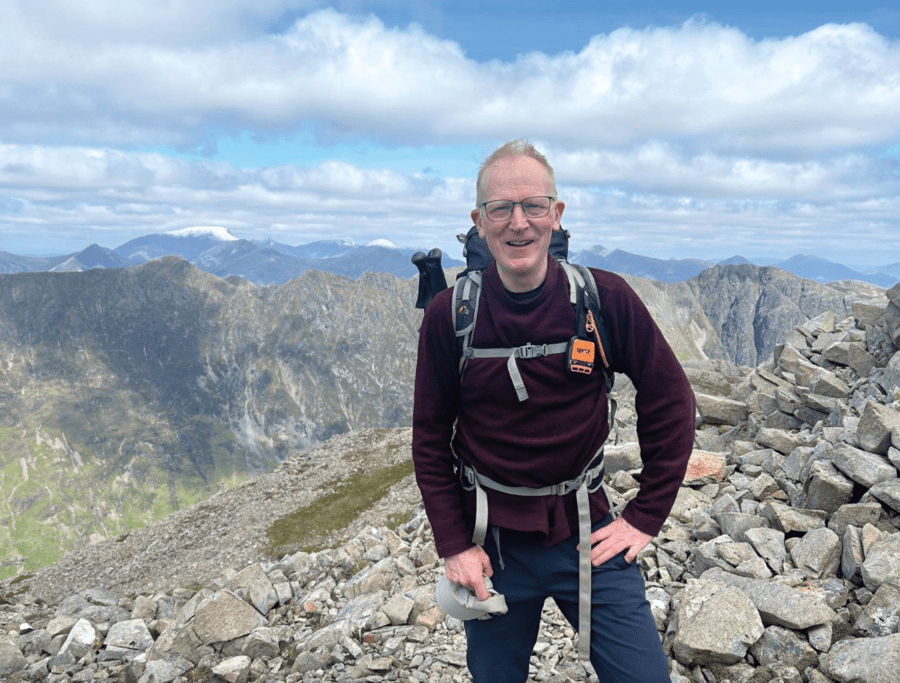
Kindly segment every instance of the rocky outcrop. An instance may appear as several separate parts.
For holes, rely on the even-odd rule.
[[[874,286],[859,282],[825,285],[801,278],[774,267],[757,267],[746,264],[713,267],[688,280],[687,285],[707,317],[709,326],[718,332],[718,341],[727,352],[726,358],[737,364],[754,366],[763,361],[783,338],[785,332],[826,310],[836,311],[840,319],[850,314],[853,302],[874,296],[881,290]]]

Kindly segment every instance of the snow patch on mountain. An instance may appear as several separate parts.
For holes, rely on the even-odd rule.
[[[179,237],[205,237],[227,241],[235,241],[239,239],[230,233],[229,229],[219,226],[195,226],[166,232],[163,234]]]
[[[370,241],[365,246],[372,247],[382,247],[392,249],[399,249],[399,247],[388,239],[381,238]]]

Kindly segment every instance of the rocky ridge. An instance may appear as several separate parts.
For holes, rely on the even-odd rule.
[[[638,559],[645,573],[651,608],[670,660],[672,683],[890,683],[900,668],[900,340],[900,289],[897,285],[882,302],[858,302],[848,317],[825,313],[794,328],[766,362],[752,370],[719,362],[689,364],[688,371],[699,400],[696,449],[670,519]],[[186,545],[207,547],[209,554],[186,565],[179,557],[183,545],[164,546],[143,560],[111,565],[114,541],[101,544],[33,576],[2,583],[0,673],[10,681],[292,681],[404,681],[428,683],[466,682],[462,625],[435,607],[432,588],[441,568],[421,507],[394,530],[369,514],[336,548],[293,553],[273,562],[259,556],[260,526],[220,539],[228,525],[251,523],[210,514],[240,505],[240,490],[212,497],[208,513],[192,507],[193,521],[169,519],[146,530],[141,547],[192,532]],[[595,680],[574,657],[573,632],[549,602],[533,660],[532,679],[553,682]],[[635,494],[640,476],[639,452],[633,439],[633,411],[620,410],[626,442],[608,449],[608,472],[614,497],[626,500]],[[244,492],[255,503],[266,499],[249,489],[270,490],[277,499],[282,476],[300,474],[290,463]],[[414,483],[405,479],[383,503],[395,512],[415,501]],[[408,440],[408,430],[380,432],[378,438]],[[179,580],[164,579],[166,559],[179,571]]]

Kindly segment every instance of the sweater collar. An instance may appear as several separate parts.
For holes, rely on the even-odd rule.
[[[547,274],[538,294],[532,299],[524,303],[515,301],[503,285],[496,267],[496,263],[492,261],[489,267],[484,271],[483,280],[486,294],[490,294],[494,301],[500,302],[504,305],[516,310],[529,310],[545,299],[548,295],[558,284],[562,269],[556,261],[547,254],[548,263]]]

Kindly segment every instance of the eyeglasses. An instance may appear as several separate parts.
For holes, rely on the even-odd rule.
[[[525,215],[531,218],[540,218],[549,214],[550,208],[554,198],[550,196],[537,196],[527,198],[519,202],[514,202],[510,200],[496,200],[482,203],[481,206],[484,210],[487,217],[490,221],[501,222],[507,220],[511,217],[513,209],[516,204],[520,205]]]

